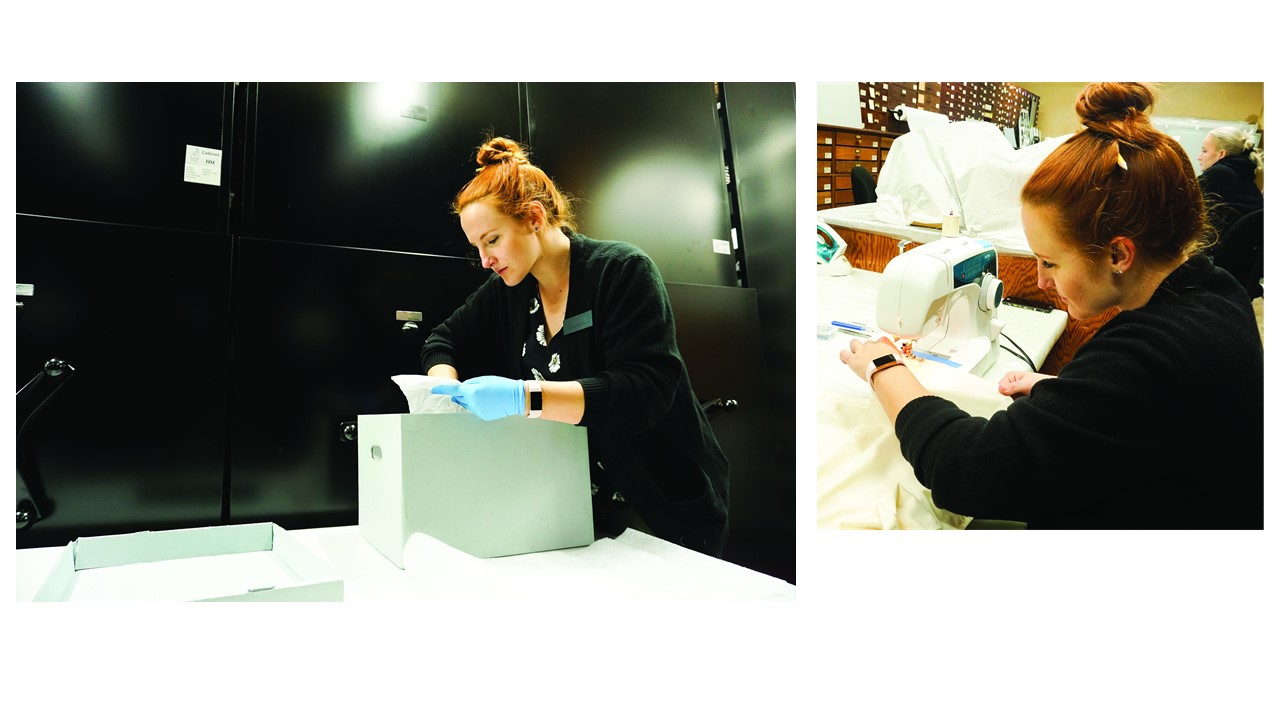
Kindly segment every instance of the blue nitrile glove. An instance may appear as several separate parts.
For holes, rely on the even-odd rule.
[[[523,380],[514,380],[497,376],[479,376],[461,383],[455,382],[442,383],[431,388],[431,394],[451,395],[453,401],[484,420],[489,421],[512,415],[525,415],[525,389]]]

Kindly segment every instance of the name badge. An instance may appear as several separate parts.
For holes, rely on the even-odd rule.
[[[593,322],[592,315],[592,311],[589,310],[578,315],[565,319],[562,328],[563,334],[571,334],[578,331],[592,327]]]

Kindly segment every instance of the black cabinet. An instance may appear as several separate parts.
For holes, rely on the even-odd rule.
[[[246,101],[253,130],[246,143],[241,235],[337,246],[463,256],[469,248],[449,205],[457,192],[475,173],[474,155],[488,131],[518,139],[522,136],[517,83],[260,83],[249,86]]]
[[[17,213],[206,232],[226,232],[229,155],[233,99],[232,83],[17,83],[16,108]],[[218,185],[184,181],[188,146],[224,151]]]
[[[270,520],[288,527],[354,524],[357,520],[357,461],[354,442],[344,439],[340,426],[362,414],[407,412],[407,402],[391,376],[420,373],[419,355],[426,333],[456,309],[482,280],[485,273],[469,260],[249,238],[239,239],[233,306],[235,333],[229,452],[230,516],[236,521]],[[423,321],[410,325],[396,319],[398,310],[422,313]]]
[[[74,372],[31,420],[18,447],[25,482],[40,487],[53,506],[47,518],[18,536],[19,547],[63,544],[83,534],[216,524],[221,512],[227,393],[228,302],[232,241],[230,236],[19,215],[17,219],[16,279],[35,288],[33,294],[23,297],[17,324],[17,379],[19,388],[37,375],[48,360],[56,357],[72,365]]]
[[[725,166],[715,84],[709,83],[529,83],[528,89],[532,161],[544,169],[564,191],[581,200],[576,204],[581,232],[596,238],[629,242],[645,250],[656,263],[666,282],[737,286],[737,271],[733,250]]]

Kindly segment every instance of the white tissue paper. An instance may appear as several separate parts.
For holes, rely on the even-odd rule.
[[[940,166],[932,153],[924,130],[907,133],[897,138],[885,158],[877,185],[876,219],[887,224],[900,226],[919,225],[939,227],[948,212],[960,210],[958,200],[954,197]],[[950,125],[934,129],[950,129]]]
[[[877,188],[877,219],[888,224],[938,226],[950,211],[960,215],[963,233],[992,241],[997,247],[1029,253],[1021,225],[1020,194],[1022,186],[1046,156],[1070,136],[1057,137],[1019,150],[1012,148],[998,127],[990,122],[966,121],[924,127],[900,136],[886,157]]]
[[[439,384],[457,381],[447,378],[422,375],[398,375],[391,378],[400,388],[407,400],[410,413],[434,414],[467,412],[465,408],[453,402],[451,395],[431,395],[431,389]]]
[[[1070,136],[1057,137],[1015,151],[995,124],[979,122],[961,122],[915,129],[893,141],[893,149],[886,156],[877,188],[877,218],[879,222],[898,225],[939,225],[951,210],[958,215],[965,234],[981,237],[1004,249],[1016,250],[1029,254],[1027,239],[1021,226],[1021,189],[1045,157]]]

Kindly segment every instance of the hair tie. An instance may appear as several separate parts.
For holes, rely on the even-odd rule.
[[[1126,171],[1128,170],[1128,166],[1120,151],[1120,144],[1117,139],[1117,164],[1121,169]]]

